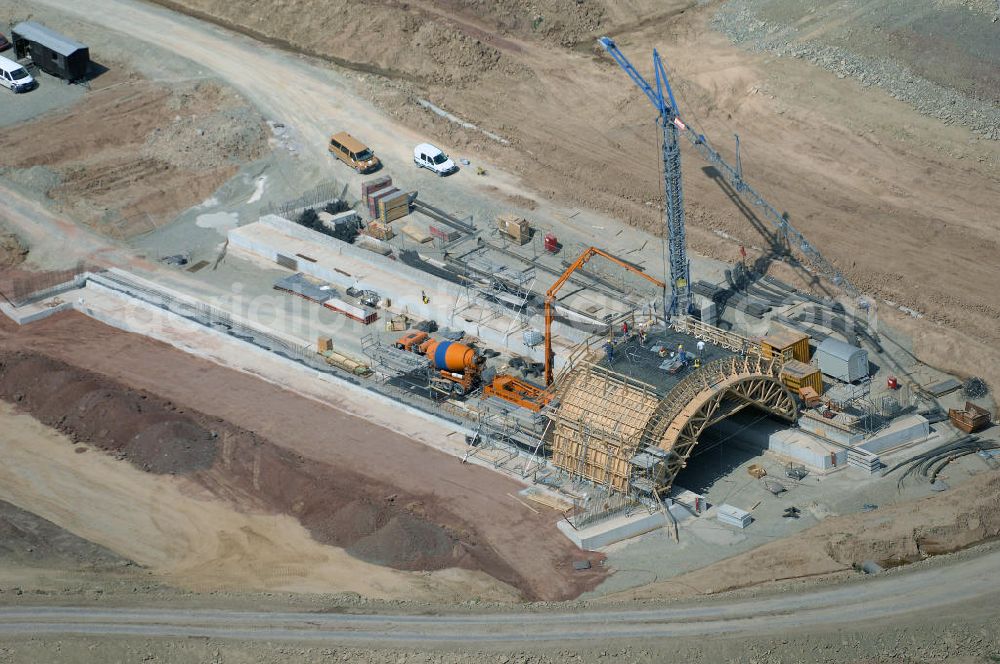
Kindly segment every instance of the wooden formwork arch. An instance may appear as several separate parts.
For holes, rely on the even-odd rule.
[[[692,373],[671,390],[665,399],[659,400],[645,386],[585,362],[579,363],[566,378],[560,393],[560,407],[553,413],[554,431],[552,447],[554,465],[575,476],[592,481],[620,492],[629,492],[636,472],[630,463],[637,453],[655,448],[663,452],[664,461],[651,479],[658,494],[669,490],[676,476],[685,466],[702,432],[708,427],[751,405],[793,423],[798,417],[797,402],[780,379],[780,358],[766,359],[755,353],[722,358]]]
[[[798,412],[796,400],[778,377],[761,373],[748,374],[737,374],[696,394],[663,428],[655,445],[669,454],[657,480],[658,489],[661,493],[669,490],[678,473],[684,468],[701,435],[707,428],[748,407],[752,406],[793,423],[797,418]]]

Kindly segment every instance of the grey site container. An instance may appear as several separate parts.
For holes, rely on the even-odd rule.
[[[820,343],[814,357],[821,372],[826,375],[847,382],[854,382],[867,376],[869,368],[867,351],[859,347],[829,337]]]

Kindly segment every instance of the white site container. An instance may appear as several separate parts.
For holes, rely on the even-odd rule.
[[[845,382],[853,382],[867,377],[869,368],[867,351],[861,348],[830,337],[820,343],[814,357],[821,372],[826,375]]]

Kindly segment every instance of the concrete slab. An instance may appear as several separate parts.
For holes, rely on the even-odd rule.
[[[405,313],[413,317],[438,321],[438,325],[461,329],[467,334],[482,339],[487,344],[538,360],[542,360],[540,348],[531,348],[524,344],[522,333],[527,323],[472,302],[470,291],[462,286],[439,279],[388,257],[381,256],[303,228],[289,221],[270,215],[257,222],[229,231],[229,250],[277,263],[280,255],[286,261],[293,261],[295,270],[343,288],[350,287],[373,290],[392,303],[388,310],[394,313]],[[556,324],[553,328],[554,335],[563,339],[554,341],[554,345],[567,344],[573,346],[585,337],[577,330]]]
[[[640,508],[638,512],[631,515],[613,517],[584,528],[576,529],[565,519],[556,524],[562,533],[582,549],[594,551],[631,538],[659,529],[670,522],[667,516],[661,511],[650,513],[644,508]],[[679,505],[671,505],[670,512],[678,522],[692,517],[688,510]]]

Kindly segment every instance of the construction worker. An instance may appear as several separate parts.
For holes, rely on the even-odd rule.
[[[425,304],[429,304],[430,300],[429,298],[424,290],[422,290],[421,293],[421,298],[423,303]]]

